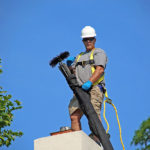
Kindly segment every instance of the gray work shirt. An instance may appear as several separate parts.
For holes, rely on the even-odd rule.
[[[74,69],[75,67],[75,72],[78,83],[80,86],[84,83],[89,80],[92,75],[91,66],[90,64],[86,64],[85,66],[79,65],[76,66],[77,61],[77,57],[79,56],[77,56],[75,61],[72,66]],[[107,57],[104,51],[105,50],[103,50],[99,48],[95,48],[94,52],[93,53],[94,62],[94,66],[103,66],[105,69],[107,62]],[[91,52],[93,51],[87,51],[89,52],[84,52],[86,53],[82,54],[78,61],[79,62],[86,61],[90,60]],[[105,81],[104,80],[100,83],[104,85],[105,85]]]

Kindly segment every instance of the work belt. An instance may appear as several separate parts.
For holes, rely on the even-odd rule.
[[[105,94],[106,90],[104,86],[105,85],[100,84],[96,85],[100,88],[101,92]]]
[[[77,61],[76,66],[80,65],[84,67],[85,65],[90,64],[94,64],[94,60],[86,60],[88,61],[84,61],[78,62]]]

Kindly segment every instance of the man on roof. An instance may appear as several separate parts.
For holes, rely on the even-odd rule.
[[[100,112],[104,96],[105,86],[104,75],[104,71],[106,67],[107,61],[107,57],[104,51],[105,50],[103,50],[99,48],[95,48],[96,38],[96,33],[94,28],[90,26],[86,26],[82,29],[81,34],[82,40],[85,47],[85,50],[76,57],[69,57],[67,60],[67,64],[70,69],[74,70],[79,86],[81,86],[83,90],[90,92],[91,102],[101,122]],[[74,95],[70,102],[69,107],[69,112],[71,120],[71,126],[72,130],[77,131],[81,130],[81,125],[80,120],[83,116],[83,112],[81,111],[80,106],[76,97]]]

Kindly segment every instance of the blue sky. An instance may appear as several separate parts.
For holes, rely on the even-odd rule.
[[[135,150],[135,146],[129,146],[135,130],[139,128],[141,122],[149,117],[150,111],[149,90],[150,80],[149,78],[150,72],[149,68],[150,64],[150,46],[149,42],[150,36],[150,1],[146,0],[82,0],[45,0],[41,1],[39,0],[34,1],[26,0],[21,1],[17,0],[12,1],[0,0],[0,56],[2,59],[3,73],[0,79],[0,85],[12,95],[14,100],[17,99],[22,101],[23,109],[15,112],[15,117],[11,129],[16,130],[20,130],[24,132],[24,136],[18,139],[8,148],[4,147],[1,149],[16,150],[33,150],[33,141],[38,138],[48,136],[50,132],[58,131],[61,126],[70,126],[70,121],[68,111],[68,105],[73,93],[69,88],[63,76],[59,71],[57,67],[53,69],[49,67],[49,62],[53,57],[66,50],[70,52],[71,56],[75,56],[82,51],[84,51],[84,46],[81,40],[80,33],[82,28],[86,25],[91,25],[96,29],[97,35],[96,47],[104,49],[108,57],[108,64],[106,70],[106,85],[109,94],[117,108],[121,124],[123,140],[127,150]],[[122,149],[120,142],[117,122],[113,108],[107,104],[106,109],[106,115],[110,125],[111,141],[115,150]],[[86,118],[84,117],[81,119],[83,131],[89,134],[90,132]],[[104,120],[103,125],[106,127]]]

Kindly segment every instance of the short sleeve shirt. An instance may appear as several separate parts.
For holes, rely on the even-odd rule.
[[[75,68],[76,77],[79,85],[81,85],[87,81],[89,80],[92,75],[91,66],[90,64],[84,65],[86,66],[78,65],[76,67],[77,59],[78,56],[77,56],[75,61],[72,66],[74,68]],[[95,48],[94,52],[93,53],[94,62],[94,66],[101,66],[105,68],[106,68],[107,61],[107,57],[104,51],[105,50],[103,50],[99,48]],[[93,51],[87,51],[89,52],[84,52],[79,59],[78,62],[86,61],[90,60],[91,52]],[[102,81],[103,84],[105,84],[105,81]]]

